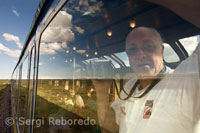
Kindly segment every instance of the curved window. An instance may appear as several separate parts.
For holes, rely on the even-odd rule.
[[[111,61],[115,68],[120,68],[120,65],[114,60],[110,57],[109,56],[105,56],[105,58]]]
[[[180,37],[169,32],[174,25],[182,21],[173,14],[165,9],[145,2],[137,3],[133,0],[83,0],[71,1],[69,0],[56,15],[44,31],[41,36],[39,47],[39,65],[35,113],[34,115],[36,119],[43,119],[45,124],[41,126],[34,125],[34,131],[49,132],[79,132],[83,131],[88,132],[100,132],[102,124],[106,123],[106,125],[113,124],[114,120],[109,118],[110,115],[105,115],[106,107],[117,107],[116,115],[118,124],[122,124],[124,131],[127,125],[130,131],[136,129],[146,132],[149,130],[144,126],[144,131],[140,121],[144,121],[149,118],[151,114],[155,113],[148,110],[144,113],[145,108],[159,111],[157,108],[162,108],[166,99],[161,97],[163,102],[159,104],[156,109],[154,108],[157,104],[156,98],[160,98],[157,94],[165,95],[169,93],[170,95],[166,97],[169,103],[174,106],[185,103],[177,101],[176,93],[184,94],[172,86],[179,82],[165,83],[171,87],[166,86],[166,92],[162,92],[163,85],[155,90],[144,92],[140,89],[149,90],[160,80],[153,80],[161,77],[161,80],[166,77],[159,73],[165,73],[164,69],[161,68],[163,59],[170,64],[181,60],[173,50],[169,44],[164,44],[165,49],[163,55],[160,45],[151,32],[147,35],[140,32],[135,32],[140,35],[128,34],[137,26],[159,27],[167,38]],[[170,117],[163,115],[162,111],[166,113],[165,110],[161,110],[154,120],[163,121],[172,126],[171,119],[175,113],[170,108],[167,113],[170,112]],[[122,101],[118,107],[118,100],[119,92],[123,96],[130,95],[130,99]],[[139,114],[131,113],[137,107]],[[67,122],[63,125],[62,123],[55,124],[56,121]],[[106,104],[99,103],[99,100],[106,101]],[[171,101],[171,94],[175,98]],[[165,121],[162,116],[166,116],[164,117],[169,121]],[[90,121],[87,125],[83,122]],[[141,125],[136,126],[138,121]],[[139,29],[145,32],[144,28]],[[106,95],[101,94],[102,90]],[[176,108],[178,112],[181,108]],[[180,115],[181,119],[184,113]],[[179,100],[184,97],[180,96]],[[125,109],[128,104],[130,106]],[[132,120],[136,120],[135,124]],[[135,93],[131,94],[132,90]],[[177,80],[181,78],[177,77]]]
[[[200,35],[198,35],[196,36],[190,37],[181,39],[179,40],[184,47],[188,53],[189,57],[191,55],[196,48],[200,41]]]
[[[130,67],[130,66],[127,54],[125,53],[127,52],[122,52],[114,54],[119,58],[122,60],[120,61],[123,61],[126,66],[129,67]]]
[[[168,63],[176,62],[180,61],[179,57],[177,55],[170,45],[166,43],[163,43],[164,47],[164,60]]]

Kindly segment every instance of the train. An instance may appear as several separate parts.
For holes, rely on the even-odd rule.
[[[13,71],[11,78],[11,95],[12,115],[14,122],[13,127],[13,131],[17,133],[25,132],[28,133],[48,132],[53,133],[59,132],[63,133],[68,132],[101,132],[101,128],[98,121],[97,100],[95,88],[92,82],[93,79],[115,79],[115,83],[113,82],[108,92],[110,104],[118,97],[118,91],[120,92],[126,82],[133,74],[125,49],[125,43],[126,37],[130,31],[136,27],[143,26],[155,28],[159,31],[163,39],[164,51],[164,61],[166,65],[174,69],[183,61],[189,57],[197,45],[196,43],[200,40],[199,34],[200,29],[176,14],[169,9],[157,4],[146,1],[132,0],[40,0],[38,7],[18,61]],[[194,45],[188,46],[187,41],[194,41]],[[100,64],[100,68],[95,66],[96,62]]]

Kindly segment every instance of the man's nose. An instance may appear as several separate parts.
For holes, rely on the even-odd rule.
[[[138,57],[142,58],[140,57],[146,57],[146,54],[140,47],[137,52]]]

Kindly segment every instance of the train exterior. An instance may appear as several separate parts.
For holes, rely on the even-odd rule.
[[[118,98],[118,91],[123,90],[123,85],[132,77],[136,75],[131,69],[127,55],[125,51],[125,39],[129,32],[136,27],[141,26],[152,27],[156,29],[160,32],[163,39],[164,51],[164,61],[167,66],[175,69],[179,64],[190,56],[195,49],[200,39],[199,35],[200,29],[180,17],[168,9],[150,2],[133,0],[41,0],[39,5],[19,59],[13,72],[11,81],[12,115],[14,119],[13,132],[52,132],[50,133],[59,132],[101,132],[98,118],[96,90],[91,80],[115,80],[108,91],[110,104]]]

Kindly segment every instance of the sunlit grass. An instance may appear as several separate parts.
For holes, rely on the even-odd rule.
[[[88,125],[90,126],[84,125],[75,125],[72,130],[86,130],[86,131],[90,130],[94,130],[98,129],[97,107],[97,104],[95,96],[95,90],[90,88],[92,88],[90,84],[88,86],[88,81],[83,81],[82,88],[77,89],[80,91],[76,90],[75,94],[81,96],[84,102],[84,107],[82,108],[77,107],[74,102],[75,98],[75,96],[71,97],[70,95],[71,95],[70,91],[65,89],[66,87],[66,81],[64,81],[60,80],[58,85],[56,84],[55,86],[55,80],[39,80],[37,88],[36,108],[35,113],[35,117],[38,118],[45,118],[47,121],[49,117],[55,116],[53,115],[56,114],[56,116],[63,117],[66,119],[85,119],[89,118],[90,119],[94,119],[96,123],[96,125]],[[67,88],[71,89],[73,88],[73,84],[68,83],[70,84]],[[92,97],[88,97],[87,93],[90,92]],[[46,130],[49,127],[41,127]]]
[[[66,119],[85,119],[89,118],[90,119],[94,119],[96,123],[96,125],[75,125],[71,127],[75,132],[79,130],[81,131],[81,130],[85,131],[94,130],[98,129],[98,122],[96,108],[97,108],[96,101],[91,98],[87,98],[87,93],[85,94],[80,94],[82,97],[85,103],[85,107],[81,109],[76,107],[72,104],[69,103],[72,102],[73,104],[73,100],[69,98],[69,96],[67,92],[64,88],[64,86],[55,87],[43,83],[38,85],[37,95],[36,106],[35,117],[41,119],[39,118],[44,118],[48,121],[49,116],[50,117],[54,117],[55,113],[58,118],[60,117],[64,117]],[[48,126],[44,126],[40,128],[46,129],[45,130],[49,128]],[[66,132],[68,131],[64,131],[62,132]],[[37,127],[36,130],[38,129]]]
[[[77,108],[76,110],[75,107],[69,107],[67,104],[65,99],[67,94],[66,93],[64,89],[53,89],[51,90],[45,89],[42,87],[39,88],[37,93],[40,97],[45,99],[46,100],[50,103],[52,103],[60,107],[69,111],[71,111],[76,114],[84,118],[88,118],[86,117],[90,116],[94,118],[98,117],[96,115],[96,110],[94,109],[92,109],[92,107],[95,108],[94,106],[97,106],[96,103],[97,105],[96,101],[92,100],[85,99],[86,96],[82,96],[84,101],[85,101],[86,108],[81,111]],[[41,105],[40,104],[40,109],[45,106]],[[92,101],[92,105],[90,104]],[[86,93],[85,95],[87,95]]]

